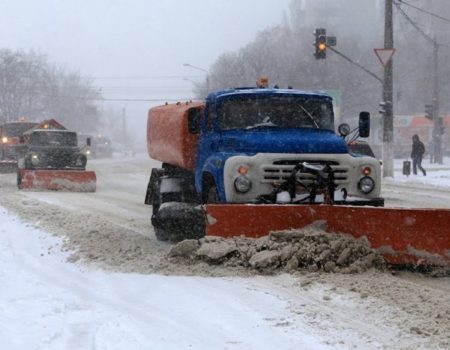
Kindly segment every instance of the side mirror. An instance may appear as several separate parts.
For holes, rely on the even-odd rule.
[[[370,113],[364,111],[360,113],[359,118],[359,136],[365,138],[370,136]]]
[[[87,138],[86,139],[86,145],[90,147],[91,145],[91,138],[89,137]]]
[[[188,129],[189,133],[194,134],[198,134],[200,130],[200,116],[199,109],[195,108],[191,108],[188,112]]]

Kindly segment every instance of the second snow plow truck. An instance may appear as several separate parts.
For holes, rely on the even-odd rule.
[[[376,158],[351,151],[346,142],[355,140],[347,124],[339,125],[339,135],[334,132],[334,117],[331,97],[324,92],[273,88],[263,84],[255,88],[237,88],[210,93],[205,102],[180,103],[155,107],[149,110],[147,129],[148,152],[151,158],[162,162],[162,168],[152,170],[147,190],[145,203],[153,206],[152,222],[158,239],[174,241],[211,235],[230,237],[242,235],[253,237],[263,236],[274,230],[301,228],[317,220],[327,221],[327,231],[347,233],[357,238],[365,236],[373,248],[378,249],[388,262],[395,264],[415,264],[450,265],[450,233],[443,223],[450,221],[450,210],[426,209],[404,209],[384,208],[384,200],[380,197],[381,187],[380,163]],[[367,137],[370,129],[369,113],[361,111],[359,125],[353,135]]]
[[[49,123],[43,123],[42,125],[30,130],[24,134],[25,151],[18,163],[17,184],[19,189],[35,189],[62,190],[80,192],[95,192],[96,188],[96,176],[94,171],[86,171],[86,165],[87,161],[86,157],[80,150],[78,146],[76,132],[67,130],[57,122],[53,122],[57,127],[51,128]]]

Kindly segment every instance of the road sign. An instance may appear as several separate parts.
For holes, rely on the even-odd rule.
[[[379,48],[375,48],[374,51],[381,63],[385,68],[389,62],[394,54],[395,52],[395,48],[389,49]]]

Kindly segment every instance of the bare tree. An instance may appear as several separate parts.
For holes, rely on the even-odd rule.
[[[56,119],[69,128],[82,131],[89,130],[96,130],[99,124],[96,102],[101,96],[98,90],[93,87],[90,81],[83,79],[79,73],[68,72],[49,63],[46,56],[33,52],[13,51],[6,49],[0,49],[0,122],[15,121],[22,119],[37,121],[50,118]]]
[[[40,93],[48,89],[49,76],[44,56],[33,53],[13,52],[9,50],[0,50],[0,118],[4,121],[18,120],[20,118],[27,118],[33,120],[43,114],[45,110],[45,97]]]
[[[52,89],[48,103],[50,113],[57,119],[61,120],[63,124],[72,129],[85,132],[96,130],[99,126],[99,117],[96,104],[97,100],[102,99],[98,90],[94,88],[88,80],[82,78],[79,73],[67,73],[60,69],[56,69],[53,74],[53,80]]]

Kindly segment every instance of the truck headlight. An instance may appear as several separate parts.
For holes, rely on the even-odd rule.
[[[366,177],[361,178],[358,184],[359,190],[365,194],[367,194],[371,192],[375,187],[375,181],[370,177],[366,176]]]
[[[39,164],[40,160],[38,154],[32,154],[31,157],[31,159],[30,159],[33,166],[35,166]]]
[[[251,182],[249,178],[247,176],[241,175],[236,178],[234,182],[234,186],[237,192],[241,193],[245,193],[248,192],[251,188]]]
[[[2,136],[2,143],[6,144],[7,142],[8,144],[8,137],[4,136],[3,138]]]

